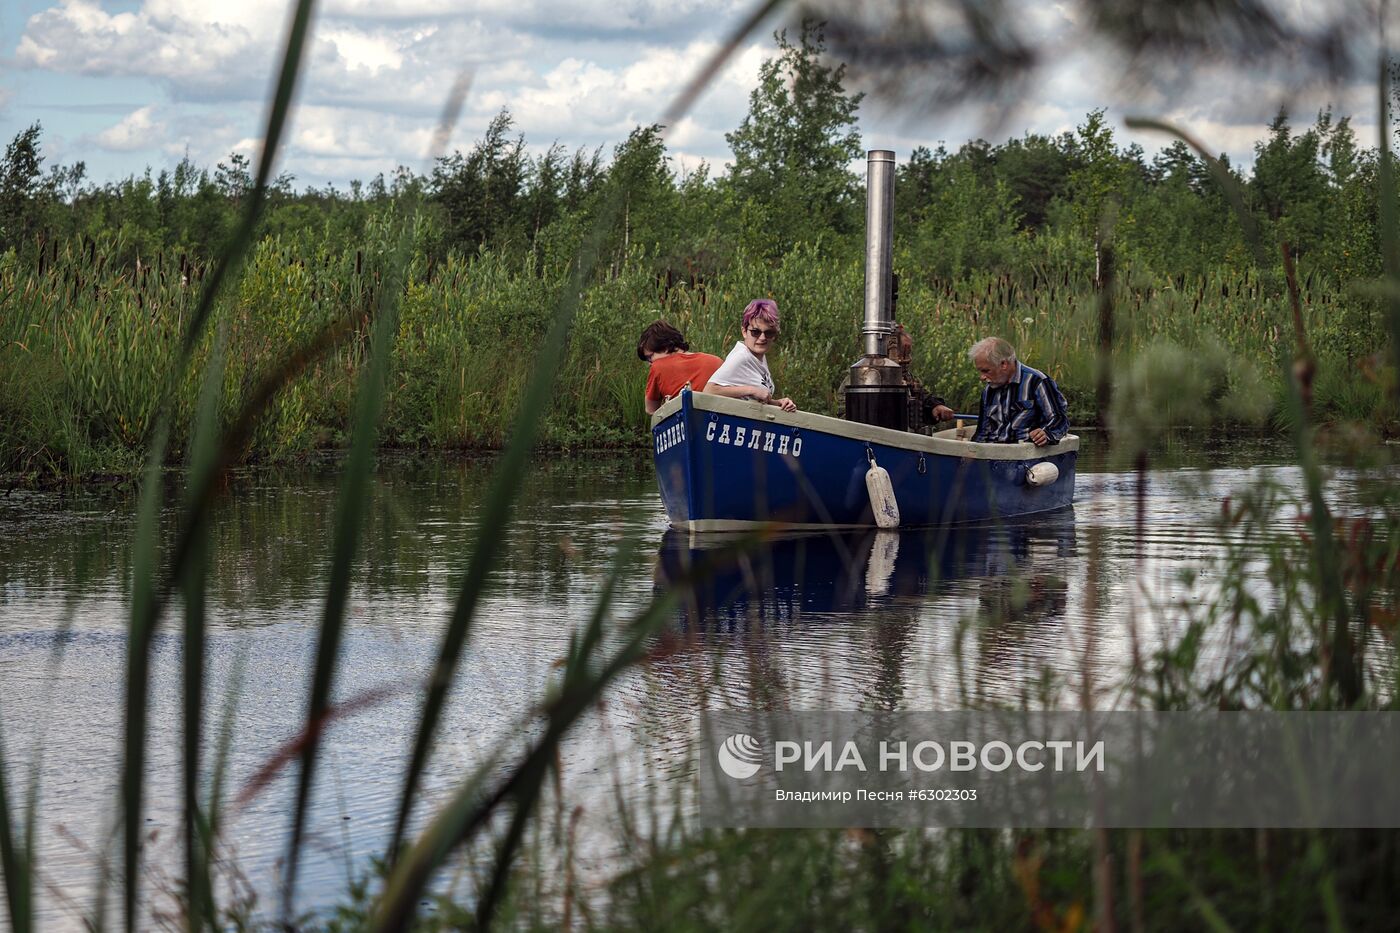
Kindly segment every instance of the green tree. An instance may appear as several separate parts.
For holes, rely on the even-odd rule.
[[[596,190],[604,174],[602,163],[602,148],[598,147],[589,155],[581,146],[573,155],[564,179],[563,204],[568,211],[580,211]]]
[[[231,152],[227,162],[220,162],[217,167],[215,181],[220,192],[231,201],[238,203],[253,189],[253,179],[248,156],[235,152]]]
[[[236,205],[210,176],[207,170],[198,168],[186,153],[171,171],[163,171],[157,176],[156,193],[160,222],[165,231],[164,246],[183,251],[188,251],[201,258],[210,258],[216,253],[233,221]]]
[[[470,253],[484,244],[503,244],[521,238],[526,228],[521,209],[523,205],[522,193],[529,168],[522,137],[508,138],[514,121],[508,110],[503,109],[489,124],[485,135],[465,157],[460,151],[438,160],[431,177],[430,186],[433,196],[445,211],[447,244]]]
[[[1332,109],[1328,108],[1318,113],[1316,128],[1321,144],[1320,155],[1325,161],[1326,171],[1329,183],[1336,190],[1344,189],[1354,178],[1359,168],[1359,152],[1349,116],[1345,116],[1333,122]]]
[[[156,183],[148,168],[144,174],[108,184],[91,194],[86,233],[91,239],[108,243],[108,254],[113,262],[125,267],[132,267],[138,259],[149,264],[164,246],[167,234],[162,222]]]
[[[1319,153],[1328,193],[1322,204],[1322,241],[1318,250],[1318,263],[1327,270],[1343,277],[1357,274],[1357,268],[1367,268],[1370,248],[1358,235],[1376,229],[1375,192],[1365,172],[1367,159],[1358,149],[1349,116],[1334,120],[1330,108],[1319,113],[1315,128],[1320,144]]]
[[[954,156],[940,167],[932,196],[925,208],[915,234],[918,254],[925,269],[937,275],[956,278],[978,271],[996,272],[1013,265],[1019,240],[1020,218],[1015,208],[1015,198],[1007,184],[994,176],[984,179],[979,177],[975,160]]]
[[[1199,275],[1227,260],[1230,254],[1245,255],[1239,225],[1220,188],[1204,164],[1184,142],[1176,141],[1162,150],[1146,168],[1146,177],[1141,184],[1129,186],[1130,202],[1125,210],[1137,221],[1123,228],[1117,239],[1121,255],[1148,270],[1173,275],[1188,273]]]
[[[896,230],[910,230],[915,228],[933,197],[942,166],[949,156],[944,145],[940,145],[935,152],[919,145],[910,154],[908,160],[897,167],[894,198],[894,222]]]
[[[1125,167],[1116,150],[1112,130],[1105,119],[1105,110],[1100,108],[1089,112],[1085,122],[1076,128],[1076,139],[1080,158],[1079,165],[1070,173],[1069,186],[1076,226],[1094,242],[1095,283],[1102,282],[1102,251],[1109,224],[1113,223],[1128,178]]]
[[[0,252],[22,246],[36,231],[37,204],[42,198],[44,188],[40,181],[42,157],[39,148],[41,124],[36,122],[16,135],[6,148],[4,157],[0,164]]]
[[[563,190],[566,178],[566,160],[564,147],[556,142],[534,163],[523,197],[523,210],[532,250],[536,248],[541,231],[552,223],[560,213],[563,201]]]
[[[995,157],[995,173],[1009,188],[1014,198],[1024,229],[1040,232],[1049,221],[1051,202],[1068,197],[1070,176],[1076,164],[1074,139],[1068,133],[1056,138],[1035,134],[1027,134],[1019,139],[1012,139],[996,150]]]
[[[654,254],[665,249],[675,240],[676,190],[668,165],[659,125],[634,128],[627,141],[615,148],[613,161],[607,172],[606,187],[610,195],[618,189],[622,202],[620,226],[613,248],[616,261],[620,262],[629,250],[636,247]]]
[[[1293,136],[1286,109],[1281,109],[1270,126],[1268,139],[1255,144],[1256,159],[1250,190],[1255,207],[1265,217],[1262,230],[1271,254],[1276,254],[1277,244],[1286,241],[1298,256],[1305,255],[1321,245],[1324,229],[1324,210],[1329,194],[1327,181],[1320,161],[1321,141],[1315,128]]]
[[[822,24],[804,20],[797,45],[790,44],[785,30],[775,35],[780,54],[761,65],[758,85],[751,94],[749,110],[739,128],[725,136],[734,154],[734,165],[726,181],[738,205],[753,205],[747,216],[767,226],[767,246],[771,252],[782,252],[814,231],[830,231],[840,236],[861,228],[859,185],[848,166],[863,155],[860,138],[854,127],[862,94],[847,94],[842,85],[845,65],[829,66],[823,62],[824,36]]]

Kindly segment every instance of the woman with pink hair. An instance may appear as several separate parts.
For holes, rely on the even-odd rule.
[[[779,314],[776,302],[771,299],[762,298],[751,301],[745,309],[741,321],[741,341],[736,344],[720,367],[710,378],[704,390],[708,393],[774,405],[785,411],[795,411],[797,407],[789,397],[777,398],[774,384],[765,356],[779,334]]]

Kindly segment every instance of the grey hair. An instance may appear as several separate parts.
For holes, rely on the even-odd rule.
[[[975,364],[980,357],[985,357],[992,365],[998,365],[1004,362],[1016,362],[1016,349],[1004,339],[997,337],[987,337],[974,344],[968,351],[969,359]]]

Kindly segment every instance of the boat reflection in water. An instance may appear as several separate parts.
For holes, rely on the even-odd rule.
[[[1049,706],[1058,687],[1071,681],[1058,675],[1078,666],[1068,655],[1075,643],[1066,625],[1076,590],[1069,581],[1082,575],[1072,509],[1015,523],[908,530],[783,533],[762,542],[736,535],[665,533],[656,570],[656,589],[684,591],[676,619],[653,653],[650,671],[667,689],[657,695],[680,707],[924,709],[965,708],[989,696],[997,702]]]
[[[746,629],[757,624],[790,623],[813,614],[860,614],[879,607],[909,609],[912,597],[933,597],[951,588],[970,594],[975,589],[986,619],[1063,614],[1066,598],[1068,565],[1076,547],[1073,509],[1029,519],[992,525],[877,531],[779,532],[761,541],[734,535],[696,534],[674,529],[664,533],[655,577],[658,591],[697,577],[693,594],[688,594],[681,612],[682,630],[692,633]],[[981,581],[977,587],[958,586],[956,581]]]

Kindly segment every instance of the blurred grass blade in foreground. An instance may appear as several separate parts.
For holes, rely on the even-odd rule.
[[[184,702],[183,717],[183,819],[188,927],[193,931],[201,928],[206,919],[212,922],[210,885],[208,867],[210,857],[208,825],[199,805],[200,766],[206,661],[206,586],[213,546],[207,533],[199,533],[192,542],[192,553],[179,580],[185,619],[182,657]],[[225,371],[228,330],[225,325],[219,327],[213,352],[206,365],[193,442],[188,459],[187,476],[192,479],[216,469],[219,406]],[[187,501],[183,504],[187,514],[198,509],[198,503]],[[186,497],[194,493],[193,483],[186,488]]]
[[[33,809],[29,809],[28,820],[20,825],[11,810],[6,774],[8,766],[4,750],[4,734],[0,728],[0,870],[3,870],[7,910],[14,933],[26,933],[33,928],[33,867],[34,851],[32,843]],[[17,830],[23,829],[23,838],[17,839]],[[31,798],[37,791],[37,787],[32,787]]]
[[[169,436],[170,398],[201,334],[226,277],[238,267],[250,244],[263,205],[279,140],[286,121],[315,0],[298,0],[290,25],[280,73],[268,119],[258,177],[241,222],[225,248],[212,276],[205,282],[198,307],[187,328],[182,351],[163,398],[144,478],[133,555],[131,610],[126,673],[126,715],[122,777],[124,929],[136,930],[141,872],[140,853],[144,824],[145,745],[149,699],[151,645],[160,610],[156,584],[160,531],[161,476]],[[186,518],[185,528],[202,529],[203,512]]]
[[[398,243],[387,268],[372,329],[369,361],[361,378],[350,447],[343,468],[337,504],[330,565],[305,722],[307,738],[301,758],[301,768],[285,866],[284,922],[291,917],[303,835],[320,745],[321,732],[333,693],[353,569],[370,501],[380,418],[384,406],[392,346],[398,327],[398,312],[411,241],[413,217],[403,218]]]
[[[432,819],[414,843],[403,852],[385,884],[385,891],[371,919],[370,930],[389,931],[408,928],[413,922],[420,900],[433,874],[456,848],[474,838],[504,802],[512,801],[516,809],[493,871],[493,880],[474,920],[485,927],[502,894],[509,861],[523,829],[521,820],[535,808],[548,770],[555,761],[563,738],[580,717],[593,707],[616,677],[644,656],[646,642],[666,623],[686,592],[709,577],[717,561],[753,544],[753,537],[746,537],[696,565],[620,629],[620,643],[610,656],[594,664],[602,641],[612,593],[622,572],[620,563],[614,568],[584,631],[573,639],[559,690],[544,707],[544,732],[512,769],[491,788],[489,781],[499,752],[468,779]]]
[[[603,243],[626,207],[627,188],[615,185],[597,213],[571,267],[571,276],[557,299],[546,336],[534,352],[535,366],[512,426],[510,442],[494,472],[473,550],[428,685],[404,783],[388,855],[392,862],[402,842],[424,769],[429,759],[447,695],[469,635],[473,616],[512,516],[512,509],[548,409],[552,406],[559,369],[555,361],[567,358],[568,338],[584,292],[600,256]],[[668,126],[680,121],[701,90],[767,15],[781,5],[781,0],[765,0],[729,37],[665,111]]]

